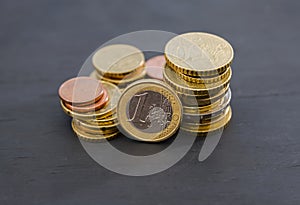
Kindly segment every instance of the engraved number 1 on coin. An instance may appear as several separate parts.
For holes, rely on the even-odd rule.
[[[139,105],[143,105],[147,97],[148,93],[146,92],[141,94],[135,95],[134,96],[134,97],[138,97],[139,98],[138,101],[137,105],[135,109],[135,111],[132,117],[133,118],[131,118],[127,121],[131,121],[135,120],[136,116],[140,116],[138,115],[140,114],[142,110],[142,106]],[[146,122],[143,120],[139,119],[140,122]],[[142,100],[142,104],[141,102]]]

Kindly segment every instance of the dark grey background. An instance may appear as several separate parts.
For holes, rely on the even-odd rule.
[[[300,86],[299,35],[300,1],[276,0],[248,0],[170,1],[137,1],[37,0],[5,0],[0,2],[0,63],[1,67],[0,88],[1,92],[0,131],[0,204],[184,204],[300,204],[300,157],[299,114]],[[162,173],[147,177],[126,177],[108,171],[100,166],[90,158],[72,132],[69,118],[60,110],[57,90],[61,82],[76,75],[84,61],[98,46],[114,37],[125,33],[145,29],[154,29],[180,33],[191,31],[206,31],[219,34],[227,39],[233,44],[236,54],[233,69],[232,89],[234,97],[232,103],[234,114],[230,127],[226,130],[220,143],[211,157],[203,163],[199,163],[197,159],[203,140],[198,139],[190,152],[175,166]]]

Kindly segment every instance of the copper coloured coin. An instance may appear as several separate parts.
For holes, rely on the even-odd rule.
[[[60,86],[59,91],[59,95],[62,100],[67,103],[69,103],[73,105],[81,105],[79,106],[91,104],[97,101],[102,97],[103,93],[103,89],[102,85],[100,81],[89,77],[77,77],[66,81]]]
[[[95,103],[84,106],[79,106],[73,105],[69,103],[65,103],[65,106],[69,109],[76,112],[82,113],[94,111],[98,110],[102,108],[106,105],[109,100],[109,96],[105,88],[103,88],[103,95],[101,99],[96,102]]]
[[[148,76],[155,79],[163,80],[163,69],[165,65],[166,61],[164,55],[161,55],[153,57],[146,61],[146,71]]]

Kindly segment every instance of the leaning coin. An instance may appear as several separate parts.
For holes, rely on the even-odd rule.
[[[61,99],[62,100],[67,103],[71,103],[72,104],[81,106],[91,104],[97,101],[102,97],[103,93],[103,88],[101,82],[92,78],[81,76],[83,77],[78,77],[68,80],[61,85],[58,92]]]
[[[180,100],[172,89],[164,83],[158,80],[147,79],[138,81],[128,86],[124,91],[120,98],[117,108],[117,115],[120,125],[120,129],[125,131],[130,137],[136,140],[151,142],[156,142],[164,140],[172,136],[178,128],[180,124],[182,116],[182,108]]]

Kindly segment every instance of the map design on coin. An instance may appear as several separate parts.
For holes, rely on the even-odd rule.
[[[172,119],[173,112],[171,104],[167,98],[160,93],[148,90],[150,91],[144,91],[136,94],[132,97],[127,106],[127,117],[130,122],[138,129],[144,132],[149,133],[156,133],[160,132],[166,128],[167,128]]]

